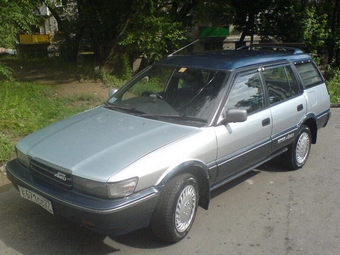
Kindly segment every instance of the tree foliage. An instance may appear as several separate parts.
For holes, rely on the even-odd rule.
[[[232,24],[233,24],[234,10],[231,4],[232,0],[216,0],[214,1],[199,1],[199,3],[196,11],[194,13],[198,15],[195,17],[195,21],[201,24],[207,25],[218,26],[228,26]]]
[[[340,65],[340,0],[320,0],[315,3],[316,13],[315,11],[316,17],[321,16],[325,18],[327,17],[327,23],[325,24],[325,28],[320,32],[327,31],[325,50],[327,52],[328,62],[338,66]],[[320,33],[321,37],[325,37],[325,33]],[[315,21],[318,22],[318,20]]]
[[[55,0],[0,0],[0,31],[3,36],[0,39],[0,46],[12,44],[19,30],[28,30],[31,24],[35,24],[37,20],[32,11],[35,7],[43,3],[47,5],[58,22],[59,30],[63,42],[62,51],[63,56],[70,60],[75,60],[79,52],[83,50],[93,51],[98,64],[104,66],[109,72],[117,70],[120,61],[124,60],[124,65],[129,61],[131,66],[132,61],[141,55],[147,63],[154,61],[187,43],[188,21],[204,26],[228,26],[232,24],[240,31],[240,45],[244,41],[246,36],[260,35],[264,41],[292,42],[305,43],[309,49],[327,54],[330,61],[338,65],[340,49],[340,0],[320,0],[316,1],[304,0],[213,0],[209,1],[197,0],[93,0],[61,0],[63,7],[55,6]]]
[[[0,36],[0,47],[10,48],[14,48],[17,40],[17,33],[22,30],[25,31],[31,31],[31,26],[37,23],[38,18],[32,14],[37,5],[38,0],[0,0]]]
[[[240,39],[240,45],[244,41],[245,36],[251,36],[253,39],[253,35],[258,33],[259,21],[258,17],[260,13],[262,13],[269,9],[272,0],[255,0],[257,1],[249,0],[231,0],[231,4],[234,10],[234,16],[233,23],[237,29],[242,32]]]
[[[178,18],[177,14],[173,16],[169,15],[169,9],[160,5],[153,7],[146,4],[144,8],[133,6],[134,15],[131,17],[131,21],[126,32],[122,37],[119,45],[126,47],[137,56],[141,55],[145,58],[151,61],[160,59],[163,55],[169,54],[172,50],[178,46],[178,42],[186,40],[185,32],[180,21],[176,21]]]
[[[306,9],[306,16],[304,20],[303,21],[303,38],[306,44],[310,46],[312,48],[319,48],[324,46],[327,42],[327,38],[329,38],[329,31],[327,28],[327,14],[325,14],[317,15],[315,6],[310,8]]]
[[[308,10],[307,5],[303,1],[289,0],[277,0],[272,2],[268,8],[260,14],[260,18],[261,22],[260,26],[259,33],[262,37],[264,41],[269,41],[274,40],[280,42],[303,42],[303,32],[302,28],[306,10]]]

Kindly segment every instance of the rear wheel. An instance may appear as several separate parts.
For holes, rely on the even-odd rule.
[[[196,178],[190,174],[184,174],[176,177],[169,181],[166,185],[160,196],[160,199],[155,209],[151,222],[151,227],[154,233],[160,238],[168,242],[174,243],[179,241],[185,237],[189,231],[194,221],[196,215],[198,204],[199,195],[198,192],[198,186]]]
[[[299,134],[296,139],[294,143],[290,146],[289,150],[283,155],[283,161],[284,165],[293,170],[295,170],[304,166],[307,161],[310,152],[311,144],[311,132],[308,126],[303,125],[300,130]]]

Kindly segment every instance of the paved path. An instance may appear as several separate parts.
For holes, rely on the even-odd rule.
[[[0,254],[11,255],[63,254],[102,255],[112,254],[119,255],[133,254],[138,255],[146,254],[150,255],[157,254],[167,255],[180,254],[190,255],[195,254],[233,254],[256,255],[260,254],[271,255],[340,255],[340,159],[339,155],[340,147],[340,110],[332,108],[333,116],[327,128],[321,130],[317,144],[313,146],[309,160],[303,169],[296,171],[285,171],[273,163],[264,165],[241,178],[229,184],[215,192],[208,212],[200,208],[193,227],[187,238],[174,245],[166,245],[158,241],[149,230],[142,230],[117,238],[112,238],[94,233],[58,217],[54,217],[36,205],[20,198],[16,190],[10,184],[0,187]]]

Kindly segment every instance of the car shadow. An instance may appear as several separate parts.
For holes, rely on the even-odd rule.
[[[59,216],[50,214],[37,205],[23,199],[19,195],[14,187],[8,188],[6,185],[6,189],[2,189],[0,193],[0,254],[6,254],[10,255],[19,254],[31,255],[42,254],[52,254],[56,255],[67,254],[98,255],[104,255],[111,254],[120,250],[113,246],[109,245],[104,242],[106,236],[94,232],[78,225]]]
[[[19,197],[17,191],[12,187],[6,185],[0,192],[0,254],[4,249],[9,255],[21,253],[26,255],[45,254],[68,254],[101,255],[112,254],[120,251],[121,244],[132,248],[153,249],[163,248],[172,245],[157,238],[154,234],[151,229],[147,228],[139,230],[120,236],[106,236],[92,231],[73,222],[67,220],[59,216],[51,215],[36,205]],[[274,160],[254,169],[242,176],[228,183],[213,191],[211,195],[212,199],[220,195],[251,178],[261,173],[261,171],[276,172],[288,171]]]
[[[162,248],[163,247],[170,246],[171,244],[161,240],[154,234],[150,228],[145,228],[120,236],[109,237],[116,242],[130,247],[148,249]]]
[[[261,171],[270,172],[287,172],[292,171],[286,167],[283,164],[282,166],[281,157],[279,156],[263,164],[256,168],[257,169]]]
[[[260,172],[259,170],[253,169],[245,174],[231,181],[216,189],[211,192],[211,197],[212,199],[231,189],[249,179],[259,174]]]
[[[137,248],[152,249],[165,247],[171,245],[171,244],[162,241],[155,236],[151,229],[146,228],[121,236],[110,237],[113,241],[127,246]],[[220,195],[221,195],[231,189],[261,173],[262,171],[271,172],[282,172],[287,171],[280,163],[280,159],[274,159],[268,162],[229,182],[218,188],[211,193],[211,200]]]

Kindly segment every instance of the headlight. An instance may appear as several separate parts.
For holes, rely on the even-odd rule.
[[[74,189],[87,194],[94,195],[99,197],[110,198],[118,198],[127,196],[132,194],[136,187],[138,181],[137,177],[119,182],[111,183],[106,183],[94,181],[74,176],[73,179]]]
[[[110,197],[114,198],[123,197],[130,195],[133,193],[136,187],[137,183],[137,178],[133,178],[133,179],[126,180],[119,182],[115,183],[111,183],[107,184],[109,196]]]
[[[28,156],[22,152],[17,148],[16,149],[16,154],[19,161],[27,167],[29,166],[29,163]]]

